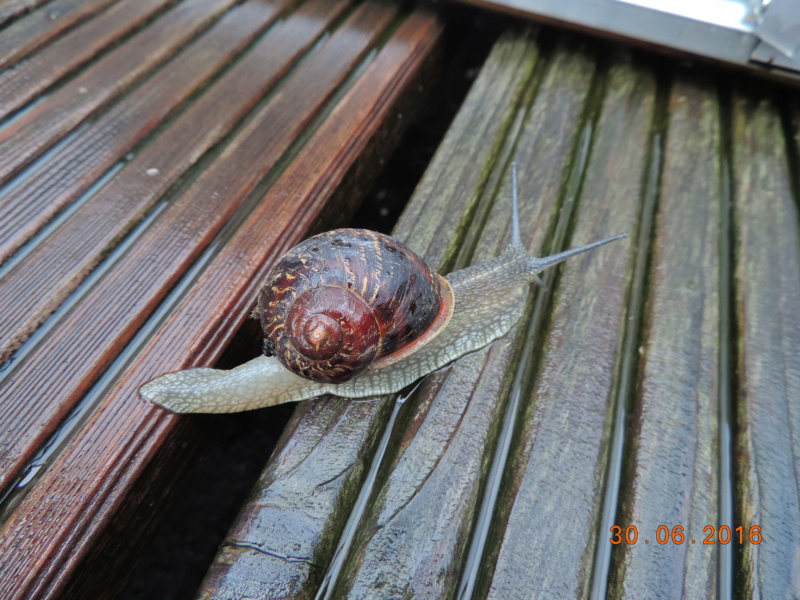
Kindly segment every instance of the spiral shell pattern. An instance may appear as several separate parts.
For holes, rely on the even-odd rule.
[[[300,376],[320,382],[344,383],[371,366],[375,368],[394,362],[430,340],[447,324],[454,307],[452,292],[448,283],[429,269],[422,259],[402,243],[386,235],[360,229],[339,229],[309,238],[292,249],[276,264],[259,296],[257,311],[264,333],[266,355],[274,354],[286,367]]]

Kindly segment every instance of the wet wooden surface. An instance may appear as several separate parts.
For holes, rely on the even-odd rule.
[[[35,247],[25,272],[63,257],[69,243],[96,234],[87,256],[67,256],[77,282],[66,283],[65,301],[31,339],[8,359],[1,384],[4,416],[26,423],[3,436],[2,482],[5,491],[1,596],[6,597],[91,597],[118,584],[126,571],[117,535],[124,530],[134,545],[142,527],[136,524],[191,454],[187,423],[139,401],[138,386],[165,370],[214,361],[249,313],[257,289],[272,261],[313,227],[349,216],[377,172],[376,166],[396,144],[433,73],[442,28],[431,14],[401,12],[394,3],[367,2],[357,6],[311,1],[271,29],[168,127],[156,130],[146,147],[109,178],[107,186],[87,200],[108,211],[82,232],[81,219],[65,218],[61,252]],[[239,28],[227,34],[239,52],[291,3],[251,1],[218,16],[218,28],[239,17]],[[145,198],[130,207],[124,190],[148,182]],[[218,44],[211,56],[227,61],[238,52]],[[218,100],[233,90],[245,96],[228,101],[224,114]],[[29,463],[34,453],[54,444],[53,453]],[[169,185],[182,176],[184,184],[171,194]],[[217,120],[207,131],[198,125],[206,119]],[[117,161],[128,149],[116,145]],[[112,562],[120,572],[98,567]],[[108,259],[108,247],[121,243]],[[320,43],[314,43],[325,30],[329,35]],[[245,254],[250,271],[241,269]]]
[[[7,436],[9,450],[0,454],[0,485],[8,482],[64,416],[88,390],[102,369],[110,364],[188,266],[210,242],[258,183],[272,168],[306,127],[392,19],[393,10],[366,5],[353,14],[350,25],[317,49],[312,58],[303,64],[286,83],[281,94],[274,96],[231,141],[215,163],[204,170],[190,186],[164,208],[157,220],[138,237],[135,243],[93,287],[92,292],[82,297],[37,346],[36,351],[18,362],[2,384],[3,392],[10,397],[26,397],[58,391],[61,402],[47,407],[24,402],[5,406],[6,425],[20,434]],[[305,92],[310,85],[316,85],[319,93],[313,96]]]
[[[115,0],[55,0],[45,9],[31,13],[28,17],[10,25],[0,36],[0,68],[4,68],[12,64],[32,51],[42,46],[65,30],[109,6]],[[6,21],[42,3],[36,0],[5,2],[0,9],[0,19]]]
[[[521,435],[507,459],[511,465],[509,491],[500,498],[491,553],[497,556],[493,575],[484,581],[487,598],[515,597],[528,593],[578,598],[588,593],[594,553],[599,540],[585,532],[597,529],[600,517],[617,368],[620,362],[634,260],[644,183],[641,175],[647,164],[648,136],[653,121],[655,82],[653,76],[618,56],[608,73],[590,148],[586,142],[587,122],[572,132],[572,144],[583,144],[572,170],[584,179],[580,191],[573,190],[576,213],[572,246],[625,230],[631,237],[596,254],[567,262],[553,299],[549,328],[536,335],[538,350],[542,355],[533,389],[522,397]],[[592,74],[596,73],[596,61],[574,51],[568,53],[571,70],[558,64],[566,58],[557,53],[549,78],[559,87],[567,80],[558,73],[572,71],[569,87],[577,93],[573,101],[585,107]]]
[[[208,0],[204,2],[180,3],[123,44],[115,48],[90,69],[83,72],[65,85],[9,122],[0,135],[0,182],[6,182],[81,123],[148,72],[160,65],[195,35],[211,24],[217,17],[233,4],[233,0]]]
[[[797,119],[789,146],[775,142],[787,133],[782,124],[780,112],[770,97],[738,89],[732,94],[733,236],[735,264],[735,325],[738,336],[736,359],[737,387],[736,407],[740,428],[736,441],[737,493],[735,508],[747,537],[751,525],[760,525],[765,543],[743,545],[737,583],[744,589],[754,589],[754,597],[800,597],[800,221],[797,198]]]
[[[13,19],[21,16],[37,7],[48,0],[5,0],[0,5],[0,25],[3,25]]]
[[[0,327],[0,354],[7,357],[72,292],[106,253],[108,247],[133,229],[172,185],[215,143],[222,139],[282,74],[303,54],[339,11],[334,4],[326,18],[321,7],[313,5],[265,36],[261,43],[161,134],[158,139],[125,163],[107,184],[81,204],[57,230],[17,263],[0,284],[2,302],[17,308],[4,313]],[[173,60],[168,67],[72,139],[61,154],[43,163],[32,177],[6,197],[8,213],[4,230],[8,232],[4,246],[7,255],[20,246],[63,206],[75,201],[116,163],[138,141],[152,131],[165,116],[200,87],[280,15],[288,3],[270,5],[246,4],[232,11],[212,29]],[[201,118],[208,118],[215,126],[199,130],[195,124]],[[50,290],[45,296],[39,292],[44,285]],[[270,56],[266,68],[258,68]],[[300,25],[308,18],[307,30]]]
[[[671,86],[667,107],[670,114],[663,159],[650,276],[650,289],[642,327],[640,370],[631,425],[630,473],[623,485],[621,523],[640,523],[640,537],[650,543],[621,546],[610,580],[613,594],[633,598],[665,594],[669,597],[706,598],[717,596],[718,555],[707,546],[690,543],[705,539],[704,526],[718,521],[719,493],[719,442],[720,364],[718,355],[720,320],[720,288],[721,144],[719,101],[713,86],[679,78]],[[657,528],[665,524],[671,537],[675,526],[681,527],[686,543],[657,544]]]
[[[394,232],[443,272],[493,256],[502,245],[508,224],[509,162],[519,163],[524,237],[539,255],[627,230],[630,238],[570,262],[546,277],[551,292],[533,294],[528,319],[506,338],[428,378],[392,415],[379,399],[350,441],[364,449],[345,458],[326,452],[297,452],[295,448],[335,445],[352,425],[339,403],[303,407],[209,571],[200,597],[392,598],[641,597],[795,597],[798,552],[794,422],[798,409],[798,341],[794,331],[798,249],[797,205],[788,172],[797,147],[766,142],[783,137],[779,109],[765,98],[743,100],[707,71],[691,72],[653,63],[645,56],[580,42],[514,34],[499,40]],[[331,489],[336,488],[338,505],[309,504],[297,490]],[[374,479],[363,474],[376,445],[375,428],[385,427],[386,451],[373,458]],[[749,540],[750,527],[770,521],[777,537]],[[770,320],[771,341],[753,341],[759,318]],[[334,553],[328,531],[342,528],[347,513],[351,516]],[[299,518],[289,522],[290,534],[276,527],[275,514]],[[316,547],[305,527],[312,518],[320,524]],[[777,206],[767,212],[747,196]],[[349,468],[346,482],[329,480]],[[765,266],[772,261],[785,261],[780,270]],[[611,544],[617,526],[623,543]]]
[[[155,13],[167,5],[166,0],[154,0],[136,1],[130,0],[115,5],[71,32],[59,38],[57,42],[50,44],[14,68],[3,72],[0,76],[0,114],[7,114],[23,106],[29,101],[74,69],[85,63],[98,54],[106,47],[140,26]]]
[[[0,258],[4,261],[34,233],[94,184],[172,111],[199,89],[247,43],[249,35],[256,35],[248,21],[265,23],[278,17],[279,7],[246,4],[231,13],[177,55],[164,69],[157,71],[130,95],[124,97],[107,112],[85,122],[75,133],[56,144],[59,151],[47,153],[27,174],[26,185],[11,188],[0,200],[0,211],[3,223]],[[58,138],[79,120],[89,116],[89,111],[98,108],[97,103],[119,91],[126,78],[119,78],[116,69],[125,69],[124,61],[138,61],[143,51],[158,54],[150,28],[146,28],[97,62],[10,123],[16,127],[8,132],[9,145],[24,139],[22,151],[10,167],[15,169],[26,165],[34,145],[41,147],[58,142]],[[187,9],[174,8],[163,16],[179,28],[187,23],[178,18]],[[49,121],[59,122],[55,128],[42,126]],[[163,30],[165,26],[160,19],[153,23]]]
[[[692,69],[628,49],[518,26],[500,36],[393,231],[443,274],[497,256],[508,239],[511,161],[519,165],[522,232],[530,251],[541,256],[624,231],[630,236],[546,273],[547,289],[533,288],[526,317],[507,337],[429,377],[405,397],[301,402],[197,593],[202,598],[709,598],[794,598],[800,589],[800,220],[798,212],[800,105],[792,90],[730,82],[727,72]],[[438,17],[389,2],[264,1],[102,2],[0,2],[0,48],[7,43],[15,69],[0,75],[0,148],[15,149],[0,159],[0,353],[0,487],[0,597],[91,597],[116,587],[155,520],[141,518],[163,502],[197,447],[196,424],[140,402],[139,385],[164,371],[214,363],[241,328],[269,266],[284,250],[313,231],[343,224],[400,136],[432,75],[444,29]],[[56,20],[38,13],[63,9]]]

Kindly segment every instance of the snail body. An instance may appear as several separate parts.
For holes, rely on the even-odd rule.
[[[398,392],[420,378],[505,335],[522,316],[531,282],[541,282],[536,274],[575,255],[620,238],[623,234],[544,258],[533,258],[520,242],[515,176],[511,241],[499,258],[451,273],[444,278],[434,273],[400,242],[382,234],[361,230],[339,230],[307,239],[280,260],[260,295],[256,312],[265,330],[265,350],[278,356],[261,356],[229,371],[206,368],[190,369],[164,375],[139,388],[142,397],[174,412],[237,412],[330,394],[353,399]],[[376,315],[357,318],[359,326],[343,332],[336,330],[343,323],[342,310],[365,299]],[[292,351],[311,345],[311,358],[298,359]],[[293,340],[285,335],[295,325],[305,339]],[[364,340],[375,343],[362,355],[356,344]],[[320,299],[333,296],[335,305],[329,313]],[[360,301],[344,295],[354,290]],[[308,308],[301,319],[294,313]],[[353,358],[355,367],[344,365]],[[385,278],[400,278],[387,284]],[[393,256],[402,250],[403,258]]]

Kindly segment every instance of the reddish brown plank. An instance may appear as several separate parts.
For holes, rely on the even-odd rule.
[[[197,0],[179,4],[53,94],[12,120],[0,130],[0,183],[4,183],[92,114],[122,92],[148,71],[160,65],[189,40],[233,4],[235,0]]]
[[[100,11],[116,0],[55,0],[19,20],[0,33],[0,69],[5,68],[49,41],[70,27]],[[19,14],[21,6],[17,5],[11,8],[12,13]],[[28,8],[24,5],[23,10]]]
[[[65,75],[101,52],[104,48],[140,25],[157,10],[165,5],[168,0],[124,0],[49,45],[12,69],[8,69],[0,74],[0,118],[18,109]]]
[[[184,420],[141,402],[136,391],[144,381],[166,370],[193,364],[213,362],[247,314],[257,290],[272,261],[308,229],[332,196],[346,204],[363,181],[363,173],[372,172],[394,133],[398,98],[417,91],[418,85],[409,85],[430,55],[432,43],[438,38],[438,24],[432,32],[430,18],[417,13],[392,38],[289,166],[170,317],[53,466],[20,505],[0,532],[0,593],[9,598],[57,597],[60,587],[74,574],[89,547],[122,509],[133,518],[130,506],[122,506],[124,494],[145,466],[158,458],[159,449]],[[374,26],[387,8],[365,5],[362,15]],[[365,35],[366,22],[359,33],[351,32],[350,44]],[[360,163],[365,154],[370,162]]]
[[[112,180],[81,207],[39,246],[0,280],[0,304],[10,307],[0,317],[0,358],[8,356],[76,287],[99,262],[109,249],[141,220],[159,199],[200,157],[229,131],[345,8],[346,1],[333,4],[325,0],[314,0],[271,31],[248,52],[240,61],[173,123],[124,167]],[[260,2],[242,6],[231,13],[252,24],[253,29],[245,32],[236,29],[235,34],[252,33],[279,15],[280,5]],[[69,170],[53,164],[52,180],[44,183],[55,191],[68,192],[59,181],[65,172],[74,178],[92,162],[81,154],[81,147],[89,147],[88,142],[74,149],[68,160],[74,167]],[[100,127],[95,139],[110,139],[104,133],[107,127]],[[224,38],[237,39],[227,28],[223,28]],[[47,282],[48,294],[40,294],[43,282]],[[150,128],[156,124],[146,120],[147,113],[141,118]],[[113,154],[101,152],[100,157],[113,158]],[[211,123],[209,127],[198,127],[198,123]],[[212,69],[209,59],[202,63]],[[218,56],[221,63],[228,53]]]
[[[55,215],[82,194],[116,163],[125,160],[126,153],[152,131],[171,113],[229,63],[258,34],[285,11],[296,0],[250,1],[234,8],[209,30],[182,51],[163,68],[83,130],[73,135],[57,154],[49,156],[36,166],[35,171],[27,173],[21,185],[11,184],[10,189],[0,196],[0,262],[4,261]]]
[[[394,6],[369,3],[359,7],[338,30],[313,53],[224,150],[216,162],[201,173],[189,188],[174,201],[128,252],[58,324],[29,356],[13,368],[1,385],[0,429],[9,431],[0,450],[0,483],[4,486],[117,355],[174,284],[305,128],[396,15]],[[51,398],[42,406],[41,398]]]
[[[720,111],[716,87],[681,76],[673,83],[668,104],[669,122],[660,189],[648,298],[640,354],[640,373],[632,412],[630,442],[626,455],[630,474],[620,493],[622,506],[617,523],[623,536],[629,525],[638,528],[639,542],[615,547],[609,587],[613,597],[638,598],[717,598],[718,546],[703,546],[704,528],[719,521],[719,413],[720,277],[721,153]],[[657,543],[672,535],[674,526],[682,527],[685,543]],[[663,524],[669,533],[656,531]],[[614,532],[603,532],[608,539]]]
[[[655,82],[652,73],[634,66],[629,57],[617,56],[606,75],[607,79],[578,201],[570,247],[626,231],[632,236],[566,262],[554,298],[549,328],[534,338],[533,346],[541,353],[533,389],[524,393],[516,445],[512,446],[483,564],[494,565],[481,574],[479,597],[494,599],[524,597],[589,597],[594,547],[604,539],[595,536],[603,501],[603,484],[618,367],[621,359],[619,342],[627,322],[627,295],[631,284],[635,253],[631,239],[637,230],[655,106]]]
[[[736,580],[738,590],[745,598],[797,598],[800,591],[800,215],[791,180],[799,172],[796,160],[788,161],[780,112],[771,100],[756,91],[733,93],[733,165],[735,269],[734,283],[736,328],[738,332],[737,371],[738,386],[736,452],[738,525],[743,527],[744,543],[740,545],[737,531],[733,538],[741,557],[741,571]],[[752,543],[749,535],[753,526],[760,527],[761,543]]]

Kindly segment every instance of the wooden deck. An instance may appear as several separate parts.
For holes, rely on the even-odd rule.
[[[393,231],[443,274],[497,256],[508,237],[511,161],[519,164],[522,234],[533,254],[543,255],[626,231],[629,237],[546,272],[547,290],[532,293],[527,317],[507,337],[427,378],[405,397],[359,401],[325,398],[298,404],[279,443],[207,573],[199,598],[799,598],[800,594],[800,220],[798,213],[800,114],[797,92],[600,43],[508,21]],[[0,2],[0,91],[0,397],[0,598],[114,597],[203,442],[198,419],[168,414],[141,401],[137,387],[165,371],[214,363],[247,333],[245,321],[266,271],[283,251],[312,232],[345,224],[398,141],[435,75],[447,21],[421,9],[402,10],[393,2],[259,0],[107,1]]]

